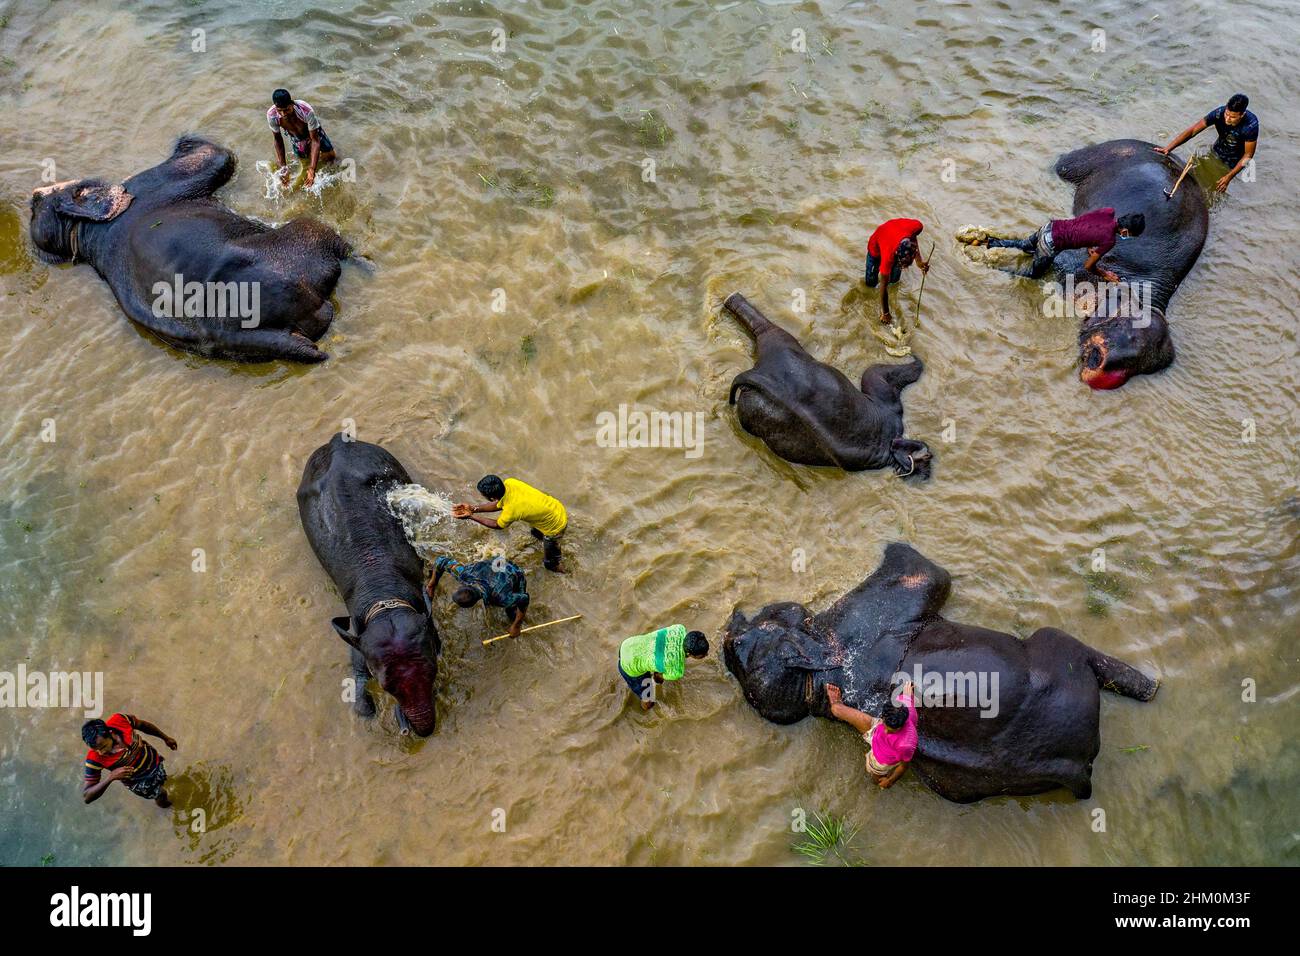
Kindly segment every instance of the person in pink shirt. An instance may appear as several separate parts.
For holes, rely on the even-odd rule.
[[[913,695],[913,684],[909,681],[897,696],[897,703],[893,698],[885,704],[880,719],[843,704],[841,689],[835,685],[825,685],[832,716],[853,726],[862,736],[868,748],[865,761],[867,771],[881,789],[887,789],[903,775],[914,756],[918,745],[918,717]]]

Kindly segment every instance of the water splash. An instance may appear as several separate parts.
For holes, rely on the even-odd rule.
[[[452,499],[444,493],[431,491],[419,484],[400,484],[392,487],[384,494],[387,508],[401,523],[406,538],[421,558],[430,562],[440,554],[447,552],[456,535],[455,522],[452,517]]]
[[[302,185],[306,170],[305,164],[291,160],[288,165],[291,172],[288,184],[284,183],[269,160],[260,160],[255,163],[256,171],[264,177],[264,198],[277,202],[286,200],[296,193],[306,193],[318,199],[322,198],[324,189],[344,181],[344,171],[335,165],[318,169],[314,182],[311,186]]]

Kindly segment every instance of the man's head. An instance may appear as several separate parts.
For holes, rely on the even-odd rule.
[[[463,608],[472,608],[481,598],[480,592],[475,588],[468,586],[461,586],[454,591],[451,596],[453,601],[459,606]]]
[[[113,745],[114,741],[109,727],[102,719],[93,719],[87,721],[83,726],[81,731],[83,740],[90,748],[101,754],[108,752]]]
[[[1141,213],[1130,213],[1117,218],[1117,235],[1126,238],[1136,238],[1144,232],[1145,226],[1145,216]]]
[[[280,88],[273,91],[272,98],[273,104],[281,116],[286,116],[292,111],[294,104],[293,98],[287,89]]]
[[[882,719],[886,727],[891,731],[897,731],[905,725],[909,713],[906,707],[896,703],[892,699],[884,705],[882,712]]]
[[[1248,97],[1244,94],[1238,93],[1230,97],[1226,105],[1223,119],[1228,126],[1236,126],[1242,121],[1249,102]]]
[[[501,478],[495,475],[488,475],[479,480],[476,487],[486,500],[493,502],[501,501],[505,494],[505,487]]]
[[[909,237],[900,241],[896,250],[895,257],[898,264],[903,267],[910,266],[915,259],[918,249],[916,241]]]
[[[709,650],[709,645],[704,632],[693,630],[686,634],[683,647],[688,656],[695,659],[703,659],[707,657]]]

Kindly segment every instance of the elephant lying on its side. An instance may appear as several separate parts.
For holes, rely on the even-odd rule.
[[[1140,237],[1116,243],[1100,264],[1116,272],[1126,284],[1140,283],[1148,302],[1136,302],[1128,295],[1111,297],[1112,286],[1100,288],[1096,312],[1082,321],[1079,338],[1082,381],[1098,390],[1118,388],[1135,375],[1157,373],[1172,364],[1175,352],[1165,314],[1169,301],[1198,258],[1208,232],[1208,211],[1203,189],[1194,181],[1184,181],[1171,199],[1164,194],[1174,186],[1184,163],[1155,152],[1152,144],[1136,140],[1116,140],[1078,149],[1060,157],[1055,166],[1058,176],[1075,186],[1073,209],[1076,216],[1098,208],[1113,207],[1118,215],[1141,212],[1145,218],[1145,230]],[[1062,280],[1072,273],[1077,283],[1096,281],[1081,269],[1087,251],[1074,250],[1058,255],[1055,264]]]
[[[950,591],[950,575],[906,544],[892,543],[875,573],[816,616],[796,602],[769,605],[749,620],[738,609],[727,624],[723,647],[727,666],[740,682],[747,700],[766,719],[786,725],[811,714],[830,718],[826,684],[840,686],[847,705],[879,716],[897,676],[904,673],[916,683],[919,745],[911,765],[925,784],[946,799],[966,803],[999,794],[1033,794],[1064,786],[1080,799],[1090,796],[1092,765],[1100,749],[1099,704],[1101,687],[1144,702],[1155,696],[1159,682],[1053,628],[1041,628],[1024,641],[1003,633],[948,621],[938,614]],[[930,692],[937,678],[949,692],[946,697]],[[984,698],[976,691],[980,681],[991,694]]]
[[[382,447],[336,436],[309,457],[297,494],[301,522],[316,555],[342,595],[350,615],[332,619],[334,631],[351,646],[357,713],[365,718],[375,715],[374,703],[364,686],[371,675],[398,701],[398,722],[427,737],[435,728],[434,685],[440,641],[422,590],[423,563],[406,539],[400,523],[387,509],[384,494],[394,484],[410,484],[412,480],[400,463]]]
[[[722,306],[742,323],[755,340],[758,354],[757,365],[732,381],[728,402],[736,405],[743,429],[759,438],[780,457],[795,464],[837,466],[848,471],[879,469],[891,464],[900,476],[930,477],[931,453],[925,442],[904,438],[901,390],[921,377],[923,365],[918,358],[904,364],[871,366],[863,373],[860,390],[844,374],[808,355],[796,338],[772,323],[738,293],[731,294]]]
[[[200,138],[180,138],[170,159],[115,186],[96,180],[69,181],[37,189],[31,199],[31,239],[47,261],[89,262],[108,284],[126,315],[175,347],[205,356],[248,361],[279,359],[316,363],[328,357],[312,343],[326,332],[335,312],[329,301],[350,248],[333,229],[316,220],[302,217],[277,228],[232,213],[212,195],[233,176],[236,161],[232,152]]]

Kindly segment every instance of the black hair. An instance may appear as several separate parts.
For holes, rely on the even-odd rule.
[[[293,98],[287,89],[279,88],[273,91],[272,96],[273,104],[279,107],[287,107],[293,105]]]
[[[471,608],[479,601],[481,596],[478,590],[474,588],[466,586],[462,586],[452,593],[452,600],[458,605],[463,608]]]
[[[687,633],[684,642],[684,649],[687,654],[693,657],[702,657],[707,655],[709,651],[709,644],[706,637],[703,632],[697,630],[693,630]]]
[[[101,737],[108,736],[109,729],[106,723],[101,719],[91,719],[84,723],[81,730],[81,734],[84,742],[90,747],[94,747],[96,743]]]
[[[502,479],[495,475],[490,474],[480,479],[476,486],[478,491],[488,500],[497,501],[501,500],[505,494],[505,487]]]
[[[1241,112],[1245,111],[1248,105],[1249,101],[1248,97],[1242,93],[1236,93],[1227,100],[1226,108],[1231,111],[1236,112]]]
[[[904,726],[909,715],[908,709],[904,706],[895,703],[891,700],[885,704],[882,713],[882,720],[889,729],[898,730]]]
[[[896,259],[904,259],[914,255],[919,251],[916,241],[909,237],[901,240],[896,248]]]
[[[1135,237],[1139,236],[1144,232],[1145,226],[1145,216],[1141,213],[1129,213],[1118,218],[1117,223],[1118,228],[1127,230],[1130,236]]]

